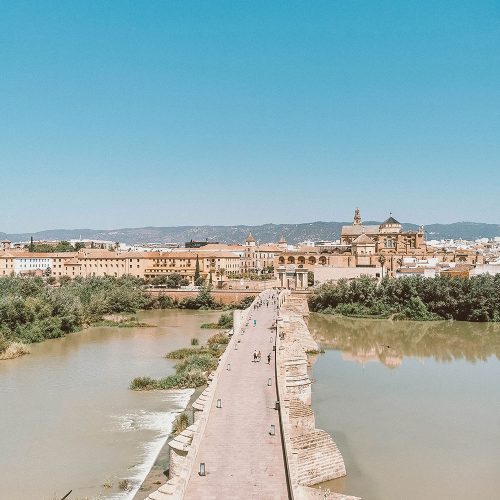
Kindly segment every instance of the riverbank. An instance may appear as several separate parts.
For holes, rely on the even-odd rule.
[[[461,321],[482,322],[500,322],[500,303],[498,299],[500,291],[500,276],[481,275],[466,279],[439,277],[434,278],[408,277],[393,279],[385,278],[381,281],[367,277],[356,278],[349,281],[327,282],[315,288],[309,299],[310,310],[314,312],[333,313],[349,316],[389,316],[394,315],[392,319],[422,321],[452,319]]]
[[[160,450],[149,472],[144,479],[141,485],[132,500],[143,500],[151,493],[167,482],[168,478],[168,473],[170,462],[170,448],[168,444],[174,436],[170,433]],[[184,411],[186,414],[190,415],[190,423],[192,423],[193,404],[207,386],[203,386],[195,389]]]
[[[2,396],[2,411],[0,415],[0,440],[2,447],[0,470],[1,497],[16,500],[31,498],[60,498],[72,488],[75,498],[102,498],[129,499],[136,493],[120,491],[120,481],[128,479],[131,485],[138,488],[149,472],[169,436],[174,419],[184,411],[194,390],[170,391],[131,391],[128,387],[131,379],[138,374],[158,378],[174,373],[175,360],[165,359],[164,353],[190,346],[191,339],[196,338],[203,346],[212,332],[199,328],[202,323],[216,321],[220,313],[211,311],[153,310],[137,312],[138,321],[158,325],[154,328],[93,327],[79,333],[30,345],[31,354],[0,364],[0,392]],[[27,471],[31,471],[29,481],[19,481]],[[110,489],[102,486],[108,482],[113,485]]]

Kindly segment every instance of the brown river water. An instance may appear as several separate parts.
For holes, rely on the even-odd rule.
[[[308,328],[325,350],[313,365],[313,405],[317,426],[331,433],[344,457],[348,474],[346,478],[324,483],[321,487],[371,500],[479,499],[492,500],[500,498],[500,324],[477,324],[458,322],[394,322],[383,320],[336,318],[327,315],[311,314]]]
[[[203,343],[214,331],[199,329],[202,323],[215,321],[221,312],[182,311],[144,311],[137,315],[141,320],[158,326],[154,328],[94,328],[31,346],[32,353],[19,359],[0,361],[0,498],[12,500],[23,499],[59,499],[71,489],[70,500],[89,498],[132,498],[169,434],[174,417],[185,408],[193,391],[134,392],[128,389],[131,378],[144,375],[160,377],[174,373],[174,361],[162,358],[166,352],[189,345],[193,336]],[[119,491],[118,482],[124,478],[130,479],[133,489],[127,493]],[[107,482],[112,483],[112,488],[102,487]]]

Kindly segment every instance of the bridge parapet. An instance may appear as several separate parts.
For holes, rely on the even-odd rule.
[[[307,299],[304,295],[297,295],[283,292],[280,296],[280,306],[277,324],[276,354],[277,386],[282,427],[283,444],[290,486],[290,495],[293,500],[310,500],[314,498],[324,498],[325,492],[309,487],[325,481],[341,477],[346,475],[345,465],[341,454],[330,435],[324,431],[315,428],[315,420],[311,406],[311,381],[307,373],[308,354],[318,353],[318,346],[310,334],[305,321],[309,314]],[[353,500],[357,498],[330,492],[327,498],[339,500]]]
[[[223,370],[227,369],[227,359],[232,349],[234,349],[240,335],[249,322],[249,316],[257,299],[257,297],[247,309],[233,311],[233,329],[229,343],[221,357],[215,371],[210,375],[208,385],[198,398],[193,404],[193,417],[194,423],[179,436],[169,442],[170,449],[170,461],[169,480],[154,492],[150,494],[145,500],[180,500],[184,497],[189,480],[192,474],[196,473],[196,457],[209,419],[217,384]]]

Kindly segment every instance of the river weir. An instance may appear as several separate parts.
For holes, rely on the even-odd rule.
[[[31,355],[0,362],[0,393],[2,408],[0,415],[0,497],[12,500],[40,499],[51,500],[60,498],[70,490],[74,499],[96,498],[132,499],[170,434],[175,417],[185,409],[194,390],[137,392],[129,390],[129,383],[136,376],[162,377],[174,373],[175,360],[164,359],[164,354],[173,350],[189,346],[191,337],[197,338],[202,345],[213,332],[199,328],[203,323],[216,321],[221,312],[166,310],[138,312],[138,319],[156,326],[149,328],[127,328],[105,327],[93,328],[61,338],[31,345]],[[127,479],[127,490],[120,489],[119,482]]]
[[[311,486],[347,475],[342,456],[331,436],[325,431],[316,428],[314,415],[311,409],[311,381],[308,375],[308,356],[318,353],[318,347],[308,330],[306,323],[308,310],[306,294],[291,295],[289,291],[278,292],[270,290],[261,294],[246,311],[235,311],[232,337],[215,370],[210,377],[210,383],[193,405],[193,424],[170,442],[170,469],[168,482],[148,496],[148,500],[187,499],[252,498],[258,495],[264,498],[304,500],[326,497],[337,500],[355,500],[356,497],[313,489]],[[255,358],[255,353],[272,347],[267,364],[260,366],[260,357]]]

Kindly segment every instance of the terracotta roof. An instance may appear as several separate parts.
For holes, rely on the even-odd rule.
[[[246,242],[255,242],[255,240],[251,232],[249,232],[249,234],[247,238],[246,237]]]
[[[276,245],[270,244],[272,245],[258,245],[257,248],[258,251],[263,251],[276,252],[281,251],[279,252],[283,251]]]
[[[230,250],[239,251],[244,251],[244,246],[242,245],[236,245],[216,244],[208,244],[204,246],[197,249],[193,249],[193,250],[198,251],[215,251],[219,250],[224,251],[232,251]]]
[[[352,243],[355,244],[375,244],[375,242],[365,233],[363,233],[355,239]]]

